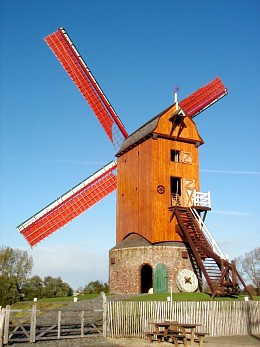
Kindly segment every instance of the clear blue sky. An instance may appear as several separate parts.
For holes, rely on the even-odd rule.
[[[200,149],[201,191],[211,191],[213,207],[205,222],[224,253],[234,258],[259,246],[259,206],[260,186],[259,133],[260,86],[259,71],[260,2],[256,0],[214,1],[121,0],[79,1],[1,0],[1,35],[0,48],[1,70],[1,187],[0,244],[26,250],[34,257],[34,274],[60,276],[75,289],[95,279],[108,281],[108,250],[115,245],[115,221],[116,193],[112,194],[71,223],[60,230],[31,250],[15,227],[114,158],[114,150],[94,115],[42,38],[62,27],[66,29],[123,122],[128,132],[132,132],[172,103],[175,84],[179,85],[179,100],[184,98],[219,75],[230,92],[226,97],[194,119],[205,143]]]

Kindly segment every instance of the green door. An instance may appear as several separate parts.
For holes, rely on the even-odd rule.
[[[159,263],[155,265],[154,270],[154,293],[167,293],[168,291],[168,273],[167,268],[163,263]]]

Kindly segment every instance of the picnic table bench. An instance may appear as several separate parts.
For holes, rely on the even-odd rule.
[[[175,347],[178,347],[178,340],[182,340],[183,343],[185,347],[188,347],[187,340],[186,336],[181,334],[182,333],[170,333],[166,334],[163,332],[157,333],[159,332],[146,332],[145,335],[147,336],[148,340],[148,342],[152,343],[154,341],[158,341],[156,342],[161,343],[164,338],[164,341],[169,341],[171,338],[174,343]]]
[[[156,340],[159,344],[164,338],[164,341],[169,341],[170,338],[174,343],[175,347],[178,347],[178,341],[182,341],[184,347],[188,347],[188,339],[190,342],[190,346],[193,347],[194,345],[195,337],[199,343],[199,347],[203,347],[203,339],[206,335],[210,335],[206,332],[195,332],[195,328],[201,324],[184,323],[180,323],[176,321],[166,321],[164,322],[153,322],[148,324],[154,324],[154,331],[145,332],[145,335],[150,343]]]
[[[207,335],[209,335],[209,333],[205,332],[195,332],[195,335],[198,339],[199,343],[199,347],[203,347],[203,338]]]

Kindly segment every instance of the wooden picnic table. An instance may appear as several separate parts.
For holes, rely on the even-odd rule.
[[[173,324],[170,322],[155,322],[154,324],[155,328],[155,332],[158,333],[160,333],[160,328],[164,328],[163,331],[166,336],[168,333],[169,327]]]
[[[201,326],[201,324],[193,323],[177,323],[178,327],[182,330],[182,332],[185,336],[190,335],[190,346],[193,347],[194,345],[195,330],[197,326]]]
[[[185,341],[187,338],[187,334],[189,336],[190,346],[190,347],[194,347],[194,345],[195,331],[196,327],[201,326],[201,324],[195,323],[182,323],[175,321],[167,321],[163,322],[155,322],[153,323],[155,328],[155,334],[162,334],[166,337],[168,336],[173,332],[176,334],[181,333],[181,337],[182,336],[186,337],[183,342],[184,342],[184,345],[187,345],[187,341]],[[202,341],[201,339],[200,346],[202,346]],[[163,332],[161,329],[159,328],[163,328]]]
[[[154,322],[148,323],[154,326],[154,331],[152,332],[146,332],[145,334],[150,342],[152,342],[154,337],[159,343],[164,339],[164,341],[169,341],[169,338],[173,340],[175,346],[178,346],[178,340],[182,341],[185,347],[188,347],[186,336],[182,334],[182,332],[178,327],[178,322],[174,321],[175,322],[169,321],[166,321],[162,322]]]

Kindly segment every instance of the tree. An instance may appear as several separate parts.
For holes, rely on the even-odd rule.
[[[48,298],[54,297],[71,296],[73,295],[73,291],[71,287],[66,283],[62,281],[60,277],[54,278],[50,276],[46,276],[43,281],[43,296],[46,297],[50,297]]]
[[[25,300],[31,300],[36,297],[37,298],[42,298],[43,294],[43,281],[40,276],[36,275],[27,280],[24,285],[23,289],[23,293],[25,298]]]
[[[18,292],[14,277],[9,277],[5,274],[4,274],[0,276],[0,306],[6,307],[4,306],[9,305],[10,305],[20,300],[20,293]]]
[[[14,249],[10,247],[2,246],[0,248],[0,272],[1,282],[5,283],[1,286],[0,297],[0,304],[11,304],[18,300],[22,294],[24,284],[31,273],[32,269],[33,263],[32,257],[29,257],[27,251],[23,251],[18,249]]]
[[[242,256],[241,256],[235,259],[237,268],[243,277],[249,280],[251,280],[253,285],[255,286],[257,295],[260,295],[260,247],[258,247]]]
[[[107,293],[108,291],[108,284],[97,280],[95,281],[90,282],[85,286],[84,290],[84,293],[87,294],[93,294],[103,292]]]

